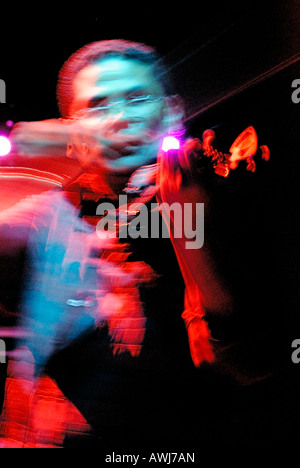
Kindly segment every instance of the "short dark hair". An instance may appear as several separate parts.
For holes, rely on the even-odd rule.
[[[66,118],[70,117],[70,109],[74,96],[73,82],[76,76],[82,69],[100,59],[109,56],[119,56],[137,60],[141,62],[153,65],[154,76],[159,80],[167,96],[175,95],[175,91],[166,67],[161,58],[153,47],[141,43],[118,39],[93,42],[84,46],[74,53],[70,57],[64,64],[59,74],[59,78],[57,88],[57,98],[59,110],[62,117]]]

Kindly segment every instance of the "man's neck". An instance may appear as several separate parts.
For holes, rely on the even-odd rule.
[[[114,174],[106,173],[102,175],[105,181],[105,182],[112,192],[118,196],[123,193],[123,191],[127,184],[130,178],[131,174]]]

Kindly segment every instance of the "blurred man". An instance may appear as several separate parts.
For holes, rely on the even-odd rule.
[[[200,140],[188,140],[178,151],[166,153],[161,150],[162,140],[168,134],[184,137],[183,108],[173,89],[161,61],[153,49],[145,45],[120,40],[91,43],[75,53],[61,69],[57,93],[62,119],[18,124],[11,135],[18,154],[58,155],[63,153],[79,162],[80,173],[76,179],[68,182],[62,191],[55,191],[27,199],[0,215],[2,249],[14,247],[15,252],[26,250],[21,322],[28,335],[19,345],[19,356],[10,366],[3,417],[4,435],[8,444],[24,446],[74,446],[81,444],[145,443],[177,441],[190,434],[185,417],[187,399],[193,390],[189,385],[195,366],[215,360],[205,319],[205,309],[222,313],[231,309],[231,298],[218,280],[205,248],[187,250],[185,233],[179,240],[170,232],[173,248],[169,239],[138,236],[122,239],[98,230],[99,222],[107,212],[105,203],[115,207],[118,221],[122,220],[121,213],[127,212],[127,223],[138,214],[137,203],[150,208],[153,201],[184,204],[207,203],[207,196],[193,179],[193,158],[202,148]],[[13,409],[16,394],[23,408],[19,412]],[[120,208],[119,201],[122,194],[127,196],[127,202]]]

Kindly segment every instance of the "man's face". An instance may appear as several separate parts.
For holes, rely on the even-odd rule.
[[[99,164],[110,172],[124,173],[134,170],[142,165],[154,162],[164,134],[168,129],[167,120],[166,102],[163,98],[163,89],[159,82],[154,78],[152,66],[135,60],[121,57],[109,57],[100,60],[82,70],[77,76],[74,82],[75,97],[71,107],[71,113],[75,116],[81,113],[82,117],[81,124],[93,130],[93,136],[99,145]],[[109,151],[110,147],[113,151]]]

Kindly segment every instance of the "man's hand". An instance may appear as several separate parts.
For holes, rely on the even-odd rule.
[[[10,135],[10,139],[12,143],[13,152],[21,156],[34,156],[38,155],[43,156],[53,155],[60,156],[65,156],[67,144],[70,139],[70,132],[71,128],[70,121],[59,119],[51,119],[47,120],[34,122],[20,122],[15,125]]]
[[[130,148],[141,143],[136,136],[121,131],[128,128],[128,123],[118,115],[103,118],[93,117],[86,117],[70,119],[51,119],[42,121],[30,122],[20,122],[15,125],[10,135],[11,140],[14,153],[23,156],[54,156],[61,157],[68,156],[78,160],[86,165],[92,162],[99,161],[101,157],[117,158],[130,152]]]
[[[189,342],[191,357],[195,366],[198,367],[204,362],[212,363],[215,359],[215,357],[212,346],[210,334],[206,321],[203,320],[199,317],[195,317],[187,326],[187,330]]]
[[[67,155],[79,160],[83,165],[97,164],[103,158],[115,159],[130,154],[132,148],[142,143],[137,136],[124,132],[128,127],[128,122],[122,118],[121,114],[104,117],[86,117],[73,120],[70,126],[70,137],[67,150]]]
[[[158,183],[165,194],[166,197],[168,193],[177,192],[181,189],[185,182],[193,176],[193,172],[194,162],[197,157],[197,153],[202,150],[202,143],[198,138],[186,140],[179,150],[170,150],[166,152],[161,150],[158,155],[159,170],[158,179]]]

